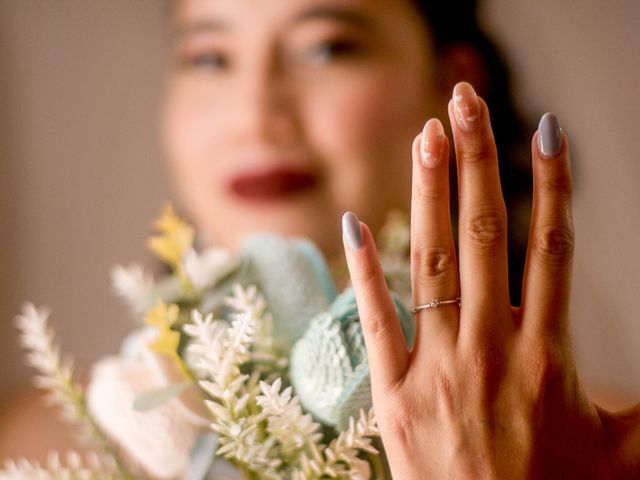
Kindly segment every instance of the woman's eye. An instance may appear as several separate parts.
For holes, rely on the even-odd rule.
[[[313,63],[322,64],[349,58],[350,57],[354,57],[361,53],[362,49],[361,45],[355,42],[347,40],[333,40],[331,41],[321,42],[309,49],[307,56]]]
[[[188,69],[193,69],[207,71],[219,71],[229,67],[229,60],[225,55],[214,52],[209,52],[207,53],[187,55],[180,62],[182,67]]]

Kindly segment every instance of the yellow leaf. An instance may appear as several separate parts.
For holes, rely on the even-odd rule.
[[[177,354],[177,349],[179,344],[180,338],[180,334],[175,331],[167,330],[169,331],[161,331],[157,339],[149,345],[150,349],[159,353],[167,354],[172,356]]]
[[[174,304],[166,305],[162,300],[158,300],[157,305],[148,312],[145,318],[145,324],[161,327],[165,326],[169,327],[177,321],[179,314],[179,310],[178,306]]]
[[[178,354],[178,350],[180,339],[180,332],[171,329],[172,325],[178,320],[179,312],[179,307],[174,304],[167,305],[160,299],[158,304],[148,312],[144,323],[156,327],[157,331],[157,338],[149,346],[150,349],[156,352],[167,355],[174,359],[184,376],[190,380],[191,376],[182,359]]]
[[[153,236],[149,239],[148,244],[149,249],[162,260],[173,268],[177,270],[186,251],[192,248],[194,240],[194,231],[192,227],[176,215],[171,205],[166,205],[159,219],[154,224],[160,235]]]

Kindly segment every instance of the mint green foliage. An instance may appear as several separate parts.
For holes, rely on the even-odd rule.
[[[291,348],[290,363],[290,381],[305,410],[313,414],[315,418],[325,424],[342,430],[347,428],[349,417],[358,415],[359,410],[368,411],[371,407],[369,370],[363,336],[353,290],[349,288],[338,295],[324,258],[313,244],[305,240],[293,240],[271,235],[261,235],[250,238],[241,254],[249,266],[247,278],[253,279],[265,297],[268,308],[273,317],[274,336]],[[415,330],[413,317],[396,295],[392,297],[408,347],[412,345]]]
[[[348,289],[337,298],[326,312],[320,313],[314,317],[302,338],[296,342],[291,352],[290,369],[291,382],[304,408],[325,424],[333,426],[341,430],[346,429],[350,417],[355,416],[361,410],[367,411],[372,406],[369,370],[362,330],[358,315],[353,289]],[[414,326],[413,319],[401,302],[394,298],[396,310],[408,345],[412,345],[414,334]]]

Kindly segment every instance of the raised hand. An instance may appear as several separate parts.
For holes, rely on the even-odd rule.
[[[568,314],[573,246],[571,210],[571,180],[568,143],[554,115],[546,113],[532,142],[534,185],[533,210],[523,287],[522,306],[514,309],[509,302],[506,229],[507,215],[500,187],[496,149],[487,107],[468,83],[457,84],[449,108],[457,162],[459,189],[459,248],[456,256],[449,211],[449,144],[440,121],[431,119],[413,143],[413,180],[411,222],[411,252],[413,299],[416,306],[416,337],[412,350],[407,351],[382,272],[370,230],[352,213],[344,214],[343,223],[346,255],[365,336],[371,370],[373,402],[394,479],[509,478],[572,479],[640,478],[640,407],[616,415],[604,411],[590,401],[578,381],[569,335]]]

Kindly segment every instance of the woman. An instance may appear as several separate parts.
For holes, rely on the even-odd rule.
[[[568,340],[567,317],[573,236],[570,213],[571,184],[566,141],[553,115],[544,116],[533,144],[535,184],[533,216],[522,309],[511,309],[508,278],[520,284],[521,276],[508,269],[506,212],[501,193],[497,156],[487,108],[468,83],[456,84],[451,102],[444,101],[459,72],[487,91],[486,66],[458,41],[470,41],[480,46],[471,2],[459,2],[455,7],[441,7],[439,2],[210,2],[182,1],[176,6],[177,53],[181,66],[171,83],[165,116],[165,139],[173,174],[184,205],[202,231],[224,244],[236,248],[247,234],[262,229],[313,238],[330,259],[340,255],[336,217],[348,209],[357,212],[370,227],[361,229],[355,215],[345,215],[346,253],[365,331],[372,372],[374,402],[395,478],[551,478],[561,473],[570,478],[631,478],[640,474],[637,447],[640,437],[640,408],[628,416],[613,416],[597,408],[585,395],[576,376]],[[389,209],[407,207],[409,178],[413,176],[412,219],[413,294],[415,305],[461,297],[461,305],[442,305],[417,312],[418,337],[413,352],[407,352],[376,258],[372,234],[380,228]],[[442,123],[431,119],[413,145],[413,172],[404,152],[426,117],[445,118],[447,102],[457,159],[460,206],[460,248],[458,269],[449,214],[448,145]]]
[[[452,86],[459,80],[472,81],[494,109],[500,150],[505,158],[503,172],[504,187],[514,218],[512,236],[512,277],[522,276],[530,184],[527,162],[518,156],[524,145],[517,116],[511,108],[506,76],[494,49],[476,25],[475,2],[464,2],[446,7],[430,2],[371,3],[319,2],[278,2],[255,8],[247,4],[225,5],[218,2],[176,2],[174,22],[176,67],[172,75],[165,109],[164,138],[174,181],[184,207],[204,234],[229,247],[237,247],[246,235],[263,229],[313,238],[329,259],[342,261],[337,219],[344,210],[355,210],[378,232],[392,208],[408,210],[410,174],[406,147],[427,116],[443,117]],[[520,287],[518,280],[512,291],[517,305]],[[216,215],[211,215],[211,206],[216,205]]]
[[[408,1],[342,1],[212,2],[185,0],[175,4],[176,53],[179,66],[173,73],[167,97],[163,138],[181,203],[198,227],[203,239],[236,249],[249,234],[262,230],[309,237],[335,262],[343,258],[339,217],[346,210],[355,211],[377,232],[390,208],[408,208],[413,187],[414,302],[417,306],[436,298],[450,303],[417,311],[419,338],[411,354],[403,347],[376,264],[371,234],[350,216],[345,218],[347,255],[369,349],[375,404],[395,478],[471,476],[548,478],[560,471],[582,478],[583,474],[633,476],[638,464],[630,445],[637,444],[637,416],[613,417],[595,408],[579,390],[565,336],[569,249],[566,242],[549,242],[552,261],[530,262],[527,293],[523,313],[510,313],[507,278],[519,285],[519,275],[507,277],[505,222],[487,108],[466,83],[457,85],[450,111],[458,159],[461,190],[460,273],[456,266],[448,213],[447,146],[442,125],[432,120],[414,146],[414,163],[409,163],[408,147],[427,117],[445,118],[452,87],[459,80],[471,80],[483,96],[492,97],[487,66],[478,51],[455,42],[478,41],[471,1],[448,8]],[[553,143],[540,151],[558,162],[545,162],[534,143],[535,175],[542,187],[537,191],[534,229],[566,221],[558,232],[571,232],[566,214],[569,192],[565,141],[558,143],[556,123],[552,119],[543,124]],[[566,428],[578,438],[589,438],[589,455],[568,447],[574,437],[557,435]],[[555,293],[534,285],[542,280],[565,279]],[[485,206],[487,215],[475,216],[470,206]],[[562,188],[560,195],[544,194],[550,184]],[[476,395],[463,395],[471,387]],[[549,238],[569,239],[569,234]]]

